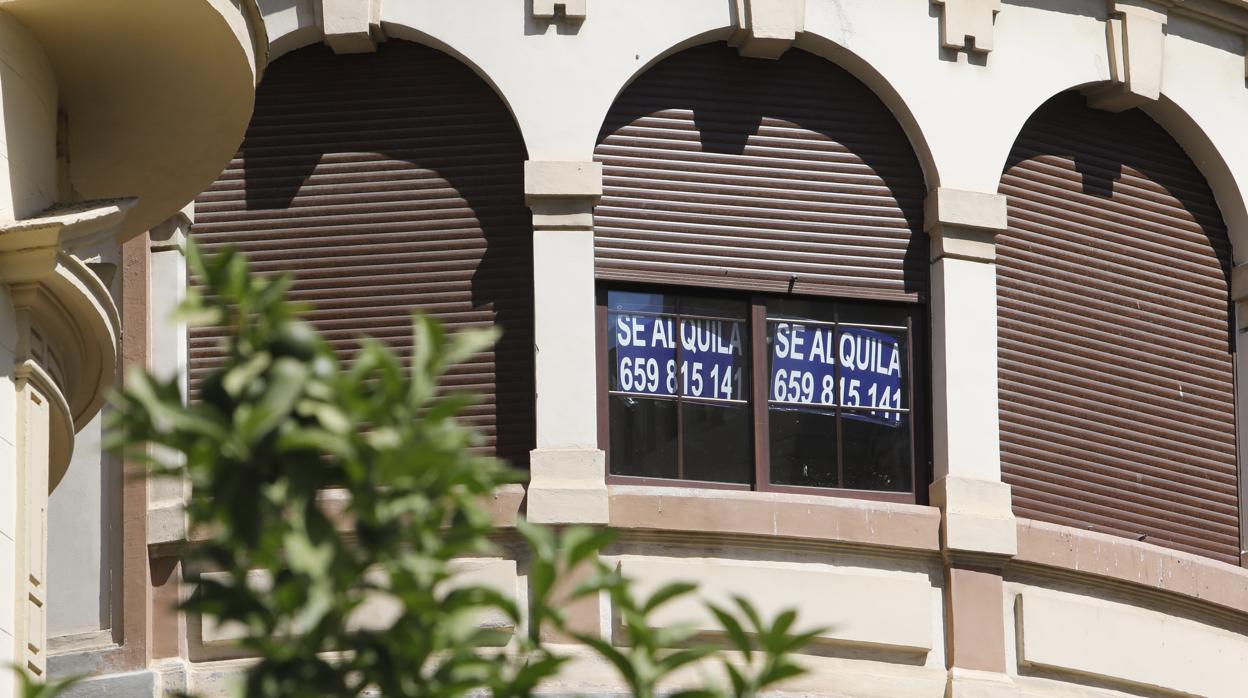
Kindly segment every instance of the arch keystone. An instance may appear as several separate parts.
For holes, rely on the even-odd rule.
[[[1118,112],[1155,101],[1160,97],[1164,51],[1164,31],[1168,16],[1165,6],[1145,0],[1110,1],[1109,6],[1110,15],[1106,25],[1106,35],[1111,77],[1110,82],[1087,92],[1089,106],[1112,112]]]
[[[380,8],[381,0],[322,0],[322,29],[325,43],[337,54],[369,53],[375,52],[379,41],[383,39],[380,26]]]
[[[738,27],[729,40],[729,44],[737,48],[741,56],[756,58],[777,59],[791,47],[799,34],[804,32],[805,0],[735,0]]]

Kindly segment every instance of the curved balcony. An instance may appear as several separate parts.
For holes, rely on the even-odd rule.
[[[54,104],[58,109],[58,157],[62,162],[60,194],[52,200],[67,201],[136,197],[138,201],[120,228],[123,239],[148,229],[181,208],[218,175],[238,147],[251,114],[255,86],[266,60],[267,38],[254,0],[141,0],[83,2],[79,0],[0,0],[0,10],[15,18],[38,43],[54,76]],[[5,37],[5,50],[21,42]],[[45,200],[31,210],[40,210],[53,202]]]

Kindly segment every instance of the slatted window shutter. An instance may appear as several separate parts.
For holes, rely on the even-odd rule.
[[[324,47],[303,48],[273,63],[259,89],[254,116],[240,151],[216,182],[197,199],[194,238],[209,253],[231,243],[244,250],[258,271],[294,273],[293,299],[315,305],[309,319],[346,358],[363,334],[381,339],[406,356],[410,351],[410,313],[417,309],[439,318],[453,330],[498,323],[505,333],[500,346],[453,370],[447,388],[476,391],[484,400],[469,412],[467,421],[482,429],[495,453],[524,466],[534,439],[532,352],[532,232],[523,197],[524,142],[498,95],[467,67],[435,49],[393,40],[382,45],[376,54],[337,57]],[[216,346],[221,332],[204,328],[191,334],[190,371],[192,389],[221,358]]]
[[[925,297],[927,288],[927,238],[920,230],[924,182],[915,155],[894,117],[867,87],[838,66],[801,50],[792,50],[776,61],[743,58],[723,43],[700,46],[671,56],[641,75],[612,105],[594,155],[604,166],[604,195],[595,212],[596,275],[599,279],[914,302]]]
[[[1198,169],[1168,134],[1139,110],[1113,115],[1088,109],[1078,95],[1064,94],[1048,102],[1028,121],[1014,146],[999,190],[1009,197],[1009,230],[997,238],[1002,466],[1020,516],[1135,538],[1239,564],[1239,538],[1232,358],[1227,280],[1231,256],[1227,233],[1212,194]]]

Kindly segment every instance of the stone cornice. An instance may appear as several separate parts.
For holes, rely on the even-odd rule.
[[[72,205],[53,207],[33,217],[0,224],[0,282],[9,284],[37,282],[53,272],[59,253],[68,246],[85,244],[116,232],[127,212],[137,201],[133,198],[89,201]]]

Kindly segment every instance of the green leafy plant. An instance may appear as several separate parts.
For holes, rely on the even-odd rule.
[[[238,630],[240,652],[260,658],[248,669],[243,690],[247,696],[355,696],[371,690],[386,696],[459,696],[482,689],[496,696],[525,696],[556,675],[567,658],[542,639],[548,627],[584,644],[610,662],[635,696],[652,696],[683,668],[717,662],[718,645],[700,642],[691,627],[653,629],[650,618],[664,604],[694,592],[691,585],[668,586],[642,601],[634,600],[631,581],[599,558],[611,537],[602,529],[575,527],[558,532],[522,522],[518,529],[528,563],[529,596],[523,608],[507,595],[456,578],[456,559],[497,554],[491,514],[482,503],[504,484],[522,482],[525,474],[475,450],[480,438],[455,418],[475,398],[438,389],[446,369],[487,349],[498,337],[493,329],[448,334],[436,320],[415,315],[411,357],[406,363],[383,343],[365,339],[347,365],[298,314],[304,309],[287,301],[288,277],[253,275],[241,255],[229,250],[209,260],[190,245],[186,258],[207,294],[191,289],[180,313],[189,324],[222,327],[224,362],[202,380],[197,399],[185,403],[176,379],[162,380],[133,368],[112,412],[110,446],[147,463],[153,476],[189,478],[193,492],[187,514],[197,539],[183,563],[197,587],[183,609]],[[789,611],[767,625],[742,599],[735,608],[710,610],[724,628],[721,634],[742,659],[721,658],[723,679],[687,695],[752,695],[802,671],[790,658],[814,633],[789,634],[796,617]],[[569,631],[561,608],[567,600],[595,594],[609,596],[624,627],[621,647],[593,634]],[[500,647],[498,634],[480,623],[484,614],[500,616],[527,632],[511,633]],[[560,576],[588,565],[587,581],[568,592],[558,592]],[[379,621],[365,606],[392,609]]]

